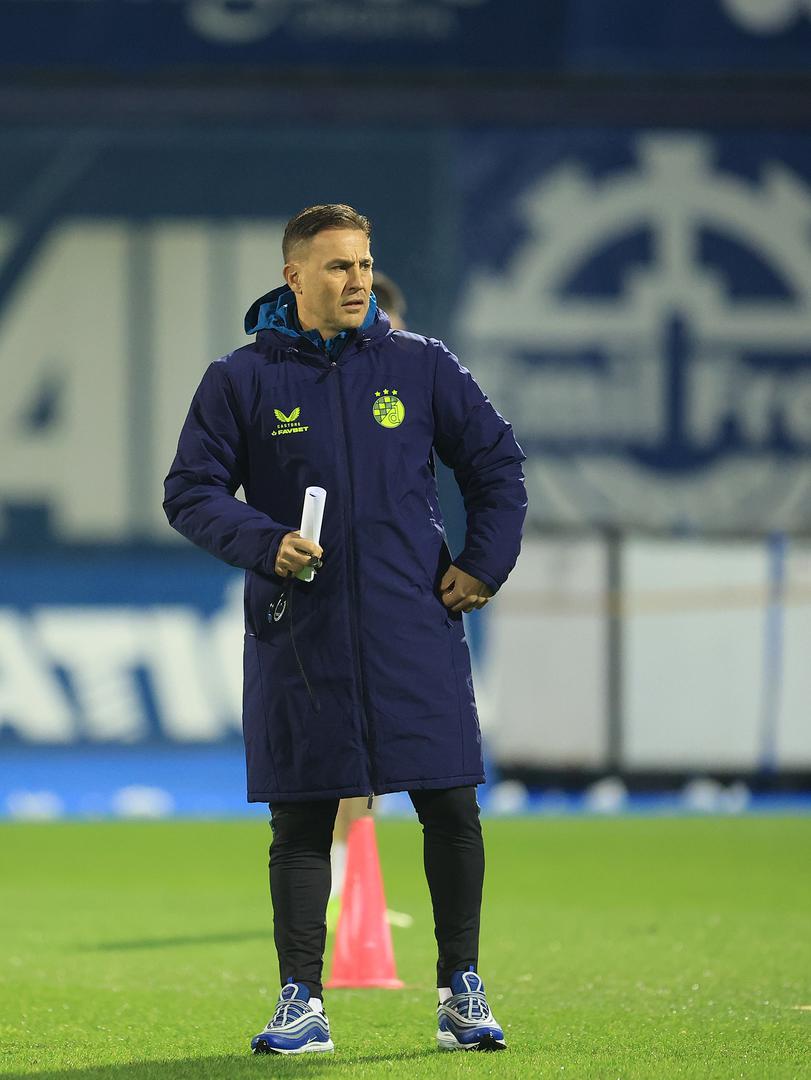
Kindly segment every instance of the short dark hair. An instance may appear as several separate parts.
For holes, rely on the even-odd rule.
[[[370,240],[372,230],[371,221],[352,207],[344,204],[326,204],[308,207],[302,210],[289,220],[286,226],[282,244],[284,261],[288,262],[296,245],[301,242],[310,239],[319,232],[329,229],[357,229],[363,231]]]

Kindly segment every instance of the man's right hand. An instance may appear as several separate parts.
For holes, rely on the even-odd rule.
[[[293,531],[285,535],[280,542],[275,561],[275,573],[281,577],[293,576],[306,567],[314,565],[313,559],[321,559],[323,552],[321,546],[314,541],[300,537],[299,531]]]

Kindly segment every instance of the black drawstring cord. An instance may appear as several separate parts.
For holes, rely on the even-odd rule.
[[[291,576],[288,586],[288,612],[290,639],[297,664],[305,684],[312,704],[316,712],[320,712],[320,703],[314,694],[301,661],[296,645],[293,624],[293,597],[295,589],[295,578]]]

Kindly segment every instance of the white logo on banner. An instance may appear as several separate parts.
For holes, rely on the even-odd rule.
[[[722,0],[723,5],[733,19],[750,32],[764,34],[778,33],[787,29],[801,16],[811,16],[811,0]]]
[[[576,161],[553,169],[527,190],[517,207],[529,233],[501,272],[476,271],[461,302],[460,330],[468,340],[467,351],[495,402],[513,422],[529,449],[530,506],[539,521],[598,521],[670,527],[679,523],[756,529],[808,524],[811,469],[800,451],[811,451],[811,365],[752,364],[746,356],[807,355],[811,338],[811,193],[798,177],[779,163],[765,165],[758,183],[714,169],[713,143],[706,138],[656,135],[638,140],[639,166],[595,181]],[[751,255],[782,284],[785,297],[736,296],[722,269],[699,261],[700,231],[708,228]],[[580,295],[566,284],[611,246],[644,228],[651,237],[651,259],[624,267],[617,296]],[[659,454],[674,439],[705,463],[671,472],[643,465],[628,452]],[[675,351],[684,370],[682,429],[673,433],[668,397]],[[776,420],[796,453],[778,458],[768,447]],[[730,424],[736,429],[743,453],[722,450]],[[582,363],[590,355],[602,357],[600,364]]]
[[[66,217],[44,237],[33,266],[21,278],[0,318],[0,371],[9,372],[0,392],[0,538],[5,539],[12,507],[45,507],[52,536],[64,542],[110,542],[147,534],[164,543],[187,544],[168,524],[158,494],[176,450],[178,434],[195,388],[208,361],[237,345],[246,302],[269,274],[268,252],[280,251],[285,221],[236,217],[230,220],[155,218],[147,226],[136,219]],[[43,308],[55,303],[61,312],[59,341],[30,332]],[[0,258],[7,257],[13,230],[10,220],[0,219]],[[151,301],[144,311],[138,290],[131,288],[133,259],[142,268],[137,275]],[[185,311],[184,321],[172,316],[179,306]],[[81,280],[71,271],[77,264],[83,266]],[[141,476],[133,484],[133,465]]]
[[[214,741],[241,730],[242,647],[242,576],[236,574],[227,588],[222,607],[207,618],[193,607],[176,605],[128,606],[97,605],[43,606],[28,614],[0,606],[0,732],[7,727],[25,742],[68,743],[80,739],[136,743],[150,736],[148,709],[139,673],[145,675],[161,736],[180,742]]]
[[[190,26],[201,36],[225,45],[241,45],[259,41],[281,27],[297,35],[313,39],[341,38],[367,40],[395,39],[438,40],[449,37],[460,29],[456,9],[480,6],[490,0],[241,0],[189,0],[185,14]]]

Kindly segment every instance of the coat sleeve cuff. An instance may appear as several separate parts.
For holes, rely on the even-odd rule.
[[[275,563],[281,541],[289,532],[296,531],[295,527],[281,526],[276,532],[269,544],[264,562],[263,571],[266,576],[275,578],[282,580],[275,572]]]
[[[471,563],[462,555],[457,559],[453,560],[453,564],[465,572],[477,578],[489,587],[494,596],[500,587],[500,583],[493,578],[479,567]]]

